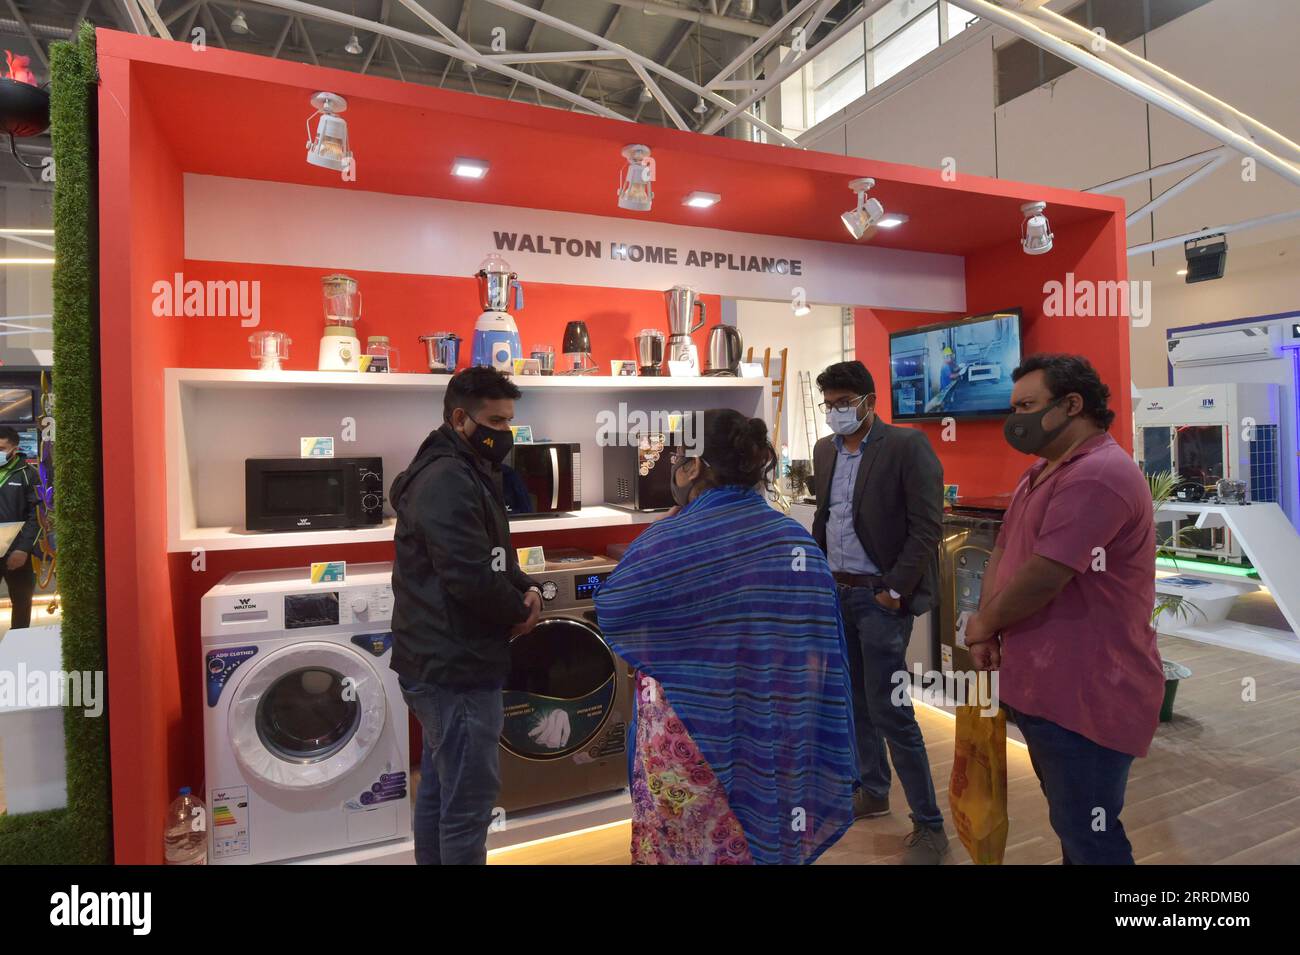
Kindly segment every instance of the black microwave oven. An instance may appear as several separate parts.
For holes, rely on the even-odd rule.
[[[384,493],[382,459],[378,457],[252,458],[245,460],[245,523],[248,530],[278,531],[359,528],[382,524]]]
[[[671,455],[682,447],[682,438],[679,432],[664,434],[655,434],[644,437],[619,435],[615,444],[604,446],[603,453],[605,504],[631,510],[646,512],[668,510],[674,505],[671,488]]]
[[[503,489],[507,512],[513,517],[576,511],[582,508],[581,465],[581,445],[577,443],[540,442],[514,445],[503,463]]]

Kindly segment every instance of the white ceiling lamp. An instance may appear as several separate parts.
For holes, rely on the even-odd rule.
[[[484,179],[491,165],[485,160],[462,157],[457,157],[454,161],[452,171],[454,175],[464,178],[477,179]]]
[[[648,86],[643,86],[639,95],[640,102],[649,102],[654,98]]]
[[[794,317],[803,317],[809,315],[812,311],[810,306],[805,303],[805,304],[796,305],[792,306]]]
[[[703,97],[699,97],[696,104],[693,108],[694,112],[700,115],[702,115],[708,112],[708,107]]]
[[[867,192],[875,186],[875,179],[867,177],[853,180],[848,185],[857,195],[858,202],[855,207],[842,215],[841,220],[852,237],[856,240],[862,239],[869,229],[878,224],[885,215],[882,204],[874,198],[868,198]]]
[[[346,100],[339,95],[327,92],[317,92],[310,101],[316,111],[307,120],[308,138],[306,159],[310,164],[324,168],[343,171],[351,165],[353,156],[348,137],[347,122],[339,115],[347,109]],[[314,139],[311,133],[311,122],[316,116],[320,117]]]
[[[695,208],[707,208],[711,207],[719,202],[721,197],[720,194],[700,191],[696,191],[687,195],[683,200],[683,205]]]
[[[904,214],[898,213],[888,213],[876,224],[878,228],[890,229],[896,228],[910,221],[910,217]]]
[[[241,10],[237,8],[236,12],[230,24],[230,29],[235,33],[241,35],[246,35],[251,32],[245,17]]]
[[[1021,238],[1022,247],[1027,255],[1042,255],[1052,250],[1054,238],[1047,217],[1043,214],[1047,203],[1039,201],[1023,204],[1021,210],[1025,217],[1022,227]]]
[[[344,48],[346,52],[354,56],[359,55],[364,51],[357,35],[353,32]]]
[[[627,166],[621,175],[618,193],[618,206],[623,209],[634,211],[651,211],[653,199],[654,161],[649,147],[641,144],[633,144],[624,147],[620,152],[627,161]]]

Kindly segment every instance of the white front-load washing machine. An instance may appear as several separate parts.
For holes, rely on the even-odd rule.
[[[209,817],[209,860],[212,864],[277,862],[405,838],[411,834],[408,716],[395,673],[390,669],[392,596],[390,562],[348,566],[345,582],[312,583],[307,569],[249,571],[229,575],[202,598],[206,788]]]

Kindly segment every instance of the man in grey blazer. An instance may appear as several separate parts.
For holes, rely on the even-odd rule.
[[[845,626],[853,691],[855,731],[862,788],[855,795],[855,815],[860,818],[889,813],[890,756],[911,810],[913,832],[905,838],[906,864],[940,864],[949,849],[922,734],[910,703],[894,704],[895,674],[907,671],[905,656],[914,617],[932,608],[937,592],[937,549],[941,534],[943,499],[942,466],[922,431],[888,425],[875,415],[876,394],[872,375],[860,361],[831,364],[816,380],[824,398],[821,405],[833,434],[818,440],[814,450],[814,474],[817,505],[812,534],[826,554],[837,584]]]

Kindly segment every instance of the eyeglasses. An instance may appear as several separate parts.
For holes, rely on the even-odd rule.
[[[833,403],[823,401],[818,404],[819,411],[824,414],[834,410],[843,411],[855,409],[870,396],[864,395],[854,399],[840,399]]]
[[[708,467],[707,462],[701,457],[696,457],[692,458],[681,451],[674,451],[670,457],[670,462],[673,467],[680,466],[689,460],[699,460],[702,467]]]

